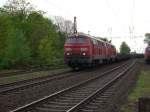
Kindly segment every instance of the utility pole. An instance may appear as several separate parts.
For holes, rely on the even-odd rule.
[[[77,21],[75,16],[74,18],[74,26],[73,31],[74,29],[74,34],[77,34]]]
[[[134,42],[133,44],[134,48],[132,48],[136,51],[137,51],[136,38],[135,40],[134,30],[134,26],[132,25],[133,26],[129,26],[129,30],[130,40]]]
[[[133,35],[134,31],[134,26],[129,26],[129,30],[130,38],[133,39],[134,37],[134,33]]]
[[[88,31],[88,35],[90,35],[90,31]]]
[[[110,35],[110,40],[112,43],[112,36],[111,35],[112,31],[112,27],[109,27],[107,31],[108,33],[108,38]]]

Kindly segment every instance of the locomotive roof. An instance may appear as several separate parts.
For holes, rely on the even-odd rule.
[[[87,34],[81,33],[77,33],[79,34],[74,34],[69,36],[69,37],[74,36],[82,36],[91,37],[89,38],[95,39],[104,43],[108,44],[112,46],[115,46],[110,43],[105,41],[104,41],[98,37],[95,37]]]
[[[115,46],[110,43],[103,40],[98,37],[95,37],[93,38],[99,41],[101,41],[110,45]]]
[[[149,48],[150,46],[149,44],[146,48]]]

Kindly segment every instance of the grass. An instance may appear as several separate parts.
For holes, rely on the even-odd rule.
[[[9,70],[10,69],[6,69],[4,70],[0,70],[0,74],[7,73],[15,72],[20,71],[19,69],[17,70],[13,69]]]
[[[0,85],[12,83],[20,81],[27,80],[35,78],[47,76],[53,74],[60,73],[64,71],[64,69],[58,69],[60,70],[56,69],[58,70],[43,71],[29,73],[25,74],[17,75],[13,75],[8,77],[0,78]],[[67,70],[66,68],[65,71]]]
[[[139,78],[137,82],[136,86],[131,94],[129,95],[127,104],[126,104],[121,108],[121,112],[135,112],[135,110],[138,100],[139,97],[144,96],[150,96],[150,70],[146,69],[148,70],[142,70],[139,76]]]

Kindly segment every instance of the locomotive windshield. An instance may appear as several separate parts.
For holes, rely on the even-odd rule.
[[[150,52],[150,48],[149,46],[146,50]]]
[[[81,44],[86,42],[86,38],[82,36],[78,36],[78,37],[73,36],[71,37],[70,37],[66,39],[66,43],[80,43]]]

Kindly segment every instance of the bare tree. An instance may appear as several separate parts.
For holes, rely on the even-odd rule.
[[[73,25],[72,21],[68,20],[65,20],[63,17],[59,16],[55,16],[54,19],[54,23],[56,24],[58,31],[63,32],[68,36],[68,35],[73,33]]]

